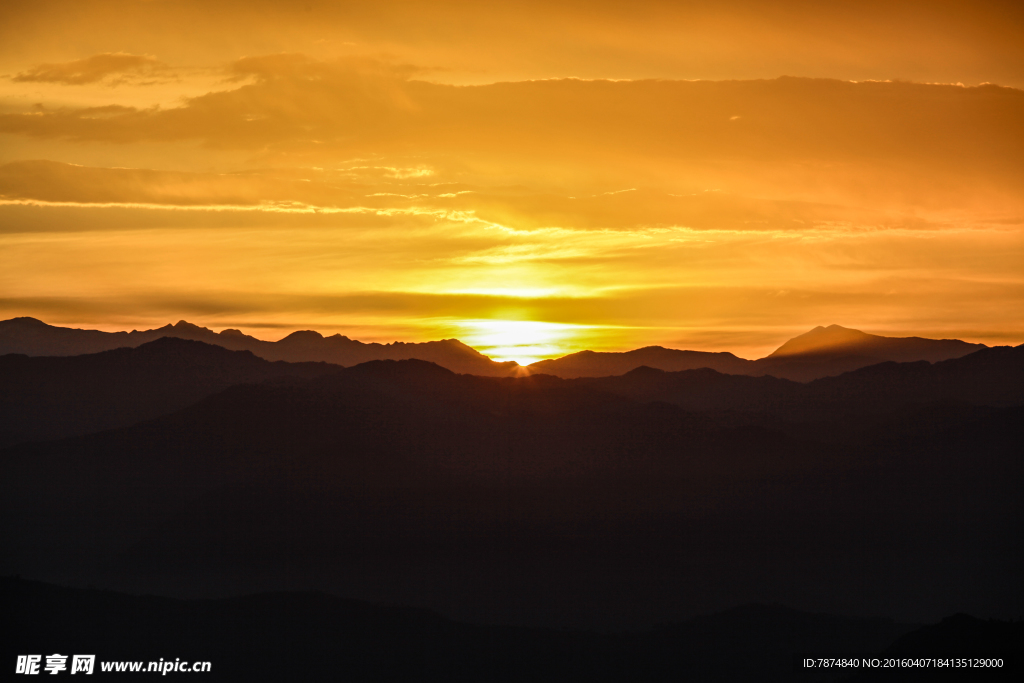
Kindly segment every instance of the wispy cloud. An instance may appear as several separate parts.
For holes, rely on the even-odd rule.
[[[619,195],[640,194],[641,181],[679,195],[697,194],[711,188],[749,196],[869,204],[873,206],[977,204],[992,205],[994,196],[1018,202],[1024,191],[1024,138],[1017,133],[1024,122],[1024,91],[994,86],[973,87],[785,78],[768,81],[726,82],[555,80],[459,87],[414,80],[415,69],[369,60],[316,61],[298,54],[239,59],[230,69],[243,80],[234,87],[185,100],[181,106],[140,108],[115,104],[87,107],[38,107],[0,115],[0,132],[41,140],[124,144],[194,142],[210,150],[238,150],[267,165],[333,167],[352,157],[380,159],[368,165],[394,180],[453,177],[499,169],[513,184],[528,179],[548,183],[572,176],[575,186],[560,193],[566,197],[614,200]],[[602,177],[603,188],[578,184]],[[398,157],[417,161],[400,165],[389,160]]]
[[[127,76],[135,77],[136,84],[142,78],[151,78],[167,71],[167,65],[149,56],[118,52],[97,54],[86,58],[67,62],[42,64],[13,76],[12,80],[19,82],[53,83],[67,85],[81,85],[94,83],[106,80],[111,85],[122,83]]]

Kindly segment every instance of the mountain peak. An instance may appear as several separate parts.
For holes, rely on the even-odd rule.
[[[869,359],[878,362],[884,361],[909,362],[924,360],[932,363],[953,358],[957,358],[986,347],[982,344],[970,343],[954,339],[933,339],[918,337],[890,337],[871,334],[833,324],[827,327],[817,327],[788,341],[763,360],[788,360],[794,357],[802,357],[806,360],[819,361],[828,357],[835,358],[839,357]]]
[[[210,332],[211,331],[206,328],[190,323],[184,320],[180,320],[171,327],[176,331]]]
[[[281,340],[281,342],[307,342],[324,340],[324,338],[320,333],[312,330],[299,330],[294,332],[293,332]]]
[[[361,375],[379,377],[434,377],[454,377],[456,373],[435,363],[419,359],[409,359],[397,360],[385,359],[383,360],[373,360],[345,369],[345,376]]]
[[[819,326],[786,342],[768,357],[778,357],[802,354],[815,354],[832,352],[843,348],[863,345],[875,340],[884,338],[854,329],[846,328],[836,324],[832,324],[827,327]]]
[[[37,329],[52,328],[47,323],[32,317],[25,316],[23,317],[17,317],[6,320],[0,322],[5,327],[16,329]]]

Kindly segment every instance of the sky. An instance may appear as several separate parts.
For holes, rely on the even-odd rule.
[[[581,350],[626,350],[652,344],[759,357],[813,326],[838,324],[880,334],[1020,345],[1024,336],[1024,4],[1007,2],[373,2],[7,1],[0,4],[0,319],[30,315],[52,324],[110,330],[150,328],[183,319],[218,330],[231,327],[267,340],[304,328],[369,341],[460,339],[496,359],[527,362]]]

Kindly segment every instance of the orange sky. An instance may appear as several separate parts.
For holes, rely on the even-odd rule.
[[[114,329],[147,328],[183,318],[216,329],[233,327],[272,340],[300,327],[380,341],[457,337],[500,359],[532,360],[586,348],[620,350],[651,344],[758,356],[815,325],[836,323],[881,334],[955,337],[992,344],[1024,342],[1024,9],[1017,3],[726,2],[722,3],[380,2],[35,2],[0,4],[0,319],[27,314],[55,324]]]

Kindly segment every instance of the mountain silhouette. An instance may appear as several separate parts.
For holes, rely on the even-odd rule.
[[[58,438],[125,426],[180,409],[233,385],[289,378],[309,378],[336,370],[337,366],[325,363],[291,363],[266,361],[247,351],[228,351],[222,347],[166,336],[135,348],[124,348],[93,354],[65,357],[56,356],[30,357],[18,354],[0,355],[0,447],[23,441]]]
[[[492,376],[505,376],[514,374],[519,365],[512,361],[499,363],[454,339],[417,343],[396,342],[389,344],[365,343],[337,334],[325,337],[314,331],[297,331],[276,342],[259,340],[234,329],[226,329],[219,333],[184,321],[151,330],[113,333],[51,326],[34,318],[23,317],[0,321],[0,355],[13,353],[34,356],[72,356],[127,347],[136,347],[160,338],[172,337],[204,342],[237,351],[244,350],[269,361],[308,362],[324,362],[349,366],[373,360],[392,360],[419,359],[434,362],[455,372]]]
[[[642,366],[668,371],[676,371],[705,368],[732,375],[771,376],[805,382],[824,377],[833,376],[886,361],[904,362],[923,361],[935,362],[963,356],[986,347],[957,340],[935,340],[916,337],[894,338],[873,335],[835,325],[818,327],[787,342],[767,357],[756,360],[742,359],[728,353],[711,353],[650,347],[622,353],[584,351],[556,359],[539,361],[526,367],[529,371],[550,374],[566,378],[620,375]]]
[[[195,598],[302,587],[354,598],[433,608],[450,617],[495,623],[622,627],[655,623],[755,600],[851,614],[880,613],[922,623],[961,610],[994,617],[1019,612],[1024,465],[1019,458],[1024,428],[1020,375],[1022,348],[999,347],[940,363],[886,363],[806,384],[770,377],[727,376],[707,369],[668,373],[643,367],[622,377],[564,379],[541,374],[515,379],[460,375],[423,360],[378,361],[269,382],[236,384],[171,413],[112,429],[59,440],[22,443],[0,452],[0,519],[6,541],[0,571],[56,582]],[[134,352],[229,353],[173,339]],[[104,358],[132,358],[126,349]]]
[[[650,629],[612,633],[577,630],[512,627],[458,622],[426,610],[343,599],[320,592],[300,591],[256,594],[217,600],[179,600],[64,587],[0,577],[0,593],[8,618],[19,627],[2,644],[7,659],[36,650],[45,639],[61,653],[98,653],[98,661],[157,661],[171,653],[186,661],[210,661],[212,670],[203,677],[225,681],[338,680],[375,681],[621,681],[717,680],[722,681],[791,681],[794,675],[793,653],[857,652],[877,656],[901,636],[912,637],[929,631],[883,618],[856,618],[804,612],[775,605],[751,604]],[[989,635],[1013,632],[1013,624],[982,621]]]
[[[218,333],[183,321],[152,330],[111,333],[51,326],[33,318],[22,317],[0,322],[0,354],[18,353],[33,356],[63,356],[84,354],[124,347],[135,347],[162,337],[177,337],[217,345],[232,350],[247,350],[266,360],[296,362],[329,362],[347,367],[374,360],[397,360],[416,359],[430,361],[458,373],[503,377],[524,374],[547,374],[565,378],[619,376],[642,366],[669,371],[709,368],[725,374],[778,377],[803,382],[840,374],[885,361],[904,362],[922,361],[935,362],[963,356],[986,346],[955,340],[882,337],[838,326],[818,327],[783,344],[779,349],[763,359],[746,360],[727,352],[707,352],[671,349],[655,346],[624,352],[583,351],[558,358],[539,361],[523,368],[513,361],[497,362],[455,339],[418,343],[365,343],[337,334],[325,338],[316,331],[297,331],[276,342],[265,342],[230,328]]]
[[[918,337],[896,338],[874,335],[836,325],[817,327],[788,341],[766,358],[778,359],[796,356],[861,356],[882,361],[908,362],[921,361],[936,362],[960,357],[981,349],[985,345],[968,343],[958,340],[935,340]]]
[[[887,415],[911,406],[939,402],[996,406],[1024,405],[1024,350],[1023,346],[986,348],[962,357],[933,363],[922,361],[907,363],[884,362],[839,375],[802,383],[767,376],[757,377],[724,374],[708,369],[668,372],[646,367],[638,368],[624,375],[574,380],[584,386],[643,402],[661,401],[675,404],[689,411],[734,411],[768,415],[790,421],[833,420],[852,415]]]
[[[530,372],[536,374],[548,374],[565,378],[598,377],[621,375],[643,366],[669,371],[709,368],[725,374],[752,374],[753,361],[739,358],[728,352],[717,353],[668,349],[657,345],[625,352],[605,352],[583,351],[552,359],[538,361],[527,366]]]
[[[642,366],[619,376],[565,380],[548,375],[533,375],[505,383],[512,394],[530,396],[529,411],[603,410],[600,403],[624,399],[642,403],[665,402],[693,412],[750,413],[792,422],[829,421],[842,414],[884,415],[911,405],[942,401],[1006,407],[1024,402],[1024,347],[986,348],[962,358],[934,363],[885,363],[804,384],[768,376],[756,377],[724,374],[708,368],[670,372]],[[338,375],[339,366],[327,363],[266,361],[247,351],[229,351],[218,346],[166,336],[140,346],[78,356],[29,357],[17,354],[0,355],[0,446],[85,434],[128,425],[173,412],[234,385]],[[373,361],[348,368],[344,385],[365,404],[386,393],[389,401],[430,404],[446,410],[456,405],[469,409],[489,401],[485,388],[493,383],[457,379],[452,372],[428,361]],[[460,396],[469,384],[479,387],[464,400]]]

